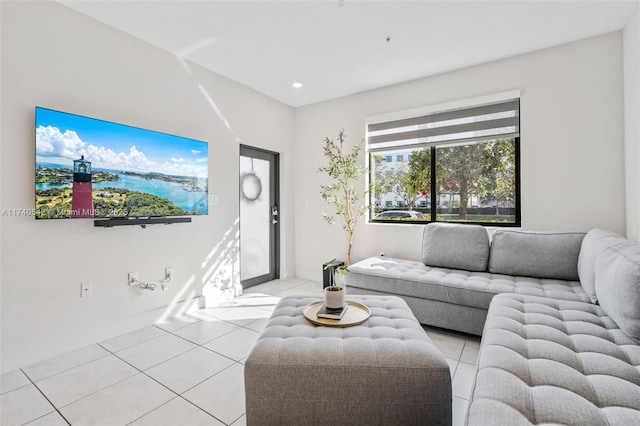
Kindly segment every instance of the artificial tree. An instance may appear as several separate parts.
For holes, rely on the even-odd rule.
[[[360,193],[356,188],[361,182],[367,171],[365,167],[361,166],[359,156],[363,148],[363,142],[353,147],[350,153],[344,153],[345,132],[343,128],[339,133],[337,141],[326,137],[324,141],[323,153],[328,165],[319,168],[320,172],[326,173],[333,181],[330,185],[321,185],[321,196],[328,203],[334,205],[336,210],[335,214],[322,213],[325,220],[330,224],[334,224],[336,220],[335,215],[339,218],[347,237],[347,257],[346,268],[351,264],[351,252],[355,230],[359,219],[363,217],[368,207],[367,203],[360,200],[366,200],[367,190]]]

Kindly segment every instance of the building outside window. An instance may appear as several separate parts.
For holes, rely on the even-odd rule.
[[[425,218],[418,221],[424,223],[435,221],[473,223],[506,226],[520,226],[519,147],[520,143],[519,124],[519,94],[510,93],[502,99],[467,101],[463,107],[434,108],[419,115],[398,115],[392,119],[372,120],[367,127],[367,149],[369,160],[372,206],[371,221],[380,221],[375,217],[394,204],[399,208],[422,212]],[[417,222],[414,216],[404,221]],[[388,161],[395,156],[397,162]]]

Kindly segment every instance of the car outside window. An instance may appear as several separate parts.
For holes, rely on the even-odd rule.
[[[519,150],[520,145],[519,122],[519,97],[494,102],[448,110],[431,112],[421,116],[369,123],[367,134],[367,149],[369,156],[371,207],[370,222],[398,221],[426,223],[436,221],[485,224],[495,226],[520,226],[520,203]],[[388,161],[395,156],[396,162]]]

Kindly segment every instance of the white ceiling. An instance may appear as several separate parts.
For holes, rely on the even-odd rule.
[[[274,98],[295,107],[408,81],[528,52],[622,29],[638,6],[638,1],[454,1],[366,1],[344,0],[343,8],[338,0],[299,1],[175,1],[161,0],[115,1],[57,0],[62,4]],[[296,90],[290,86],[295,81],[303,82],[304,87]]]

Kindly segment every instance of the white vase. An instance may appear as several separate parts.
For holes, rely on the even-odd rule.
[[[327,308],[333,309],[337,309],[341,308],[345,306],[345,297],[346,293],[344,287],[331,286],[325,288],[324,291],[325,304]]]

